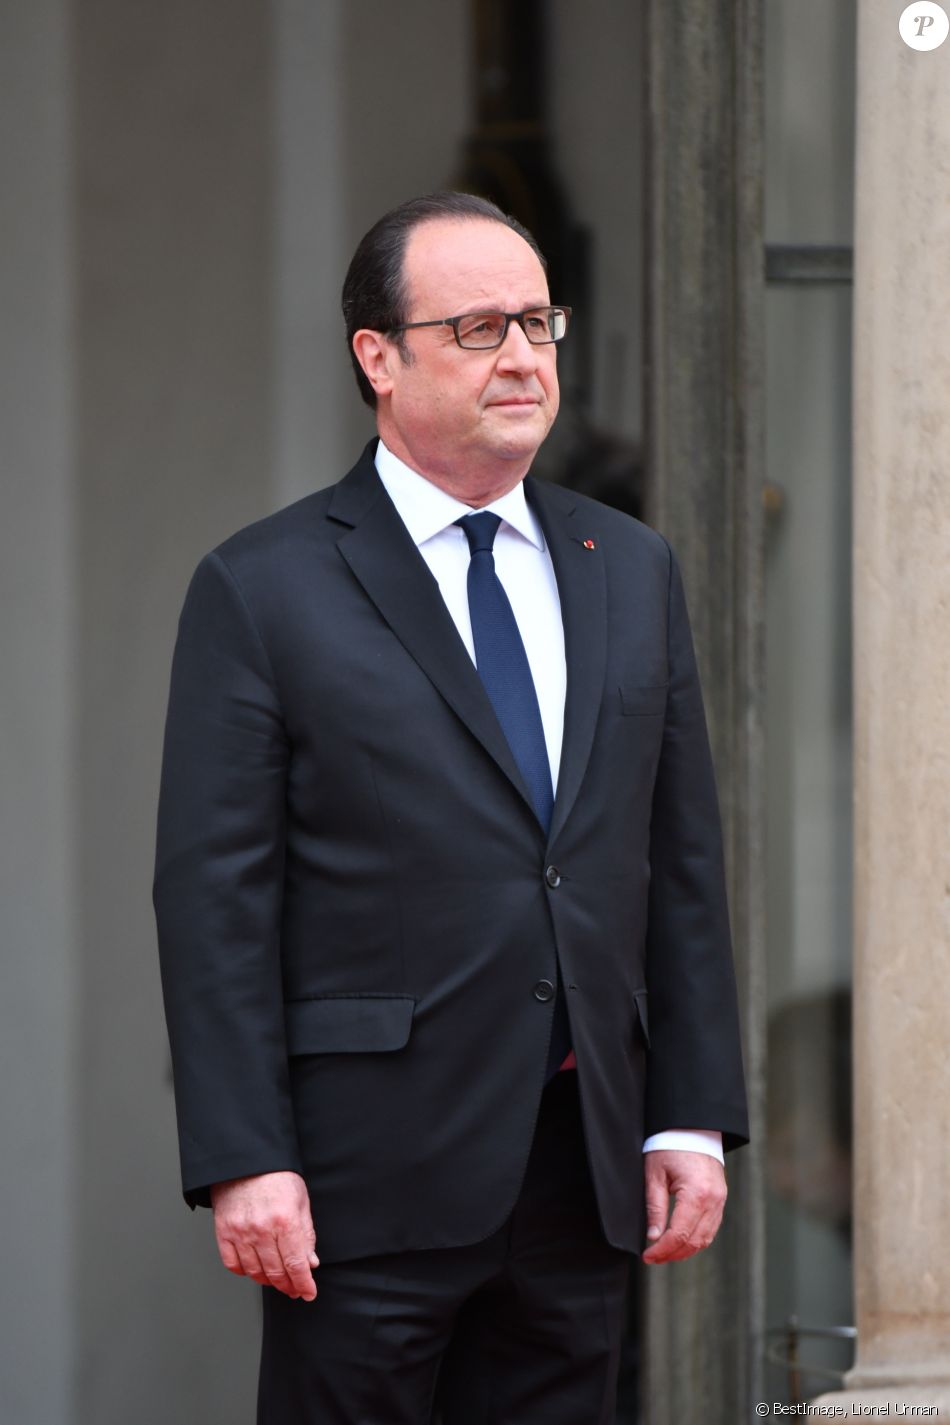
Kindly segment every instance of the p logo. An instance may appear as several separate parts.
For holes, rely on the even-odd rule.
[[[908,46],[919,51],[934,50],[944,43],[950,31],[950,19],[944,9],[932,0],[920,0],[915,4],[908,5],[901,14],[899,22],[899,30],[901,37]]]

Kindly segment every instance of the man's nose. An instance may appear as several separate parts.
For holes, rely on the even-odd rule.
[[[512,319],[509,323],[505,338],[498,350],[497,364],[503,368],[530,371],[536,369],[538,362],[537,348],[530,342],[520,324]]]

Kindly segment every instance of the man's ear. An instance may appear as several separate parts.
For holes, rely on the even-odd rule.
[[[387,396],[391,391],[393,382],[388,369],[394,356],[392,345],[381,333],[368,329],[360,329],[354,335],[352,341],[353,350],[362,369],[377,397]]]

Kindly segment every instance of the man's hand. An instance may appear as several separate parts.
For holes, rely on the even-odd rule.
[[[261,1285],[270,1285],[294,1299],[314,1300],[318,1292],[311,1271],[319,1264],[315,1249],[316,1238],[306,1186],[299,1174],[283,1171],[231,1180],[211,1187],[216,1238],[222,1262],[229,1271],[250,1277]]]
[[[727,1196],[726,1180],[722,1165],[711,1155],[694,1151],[660,1150],[644,1153],[644,1163],[649,1249],[642,1254],[642,1260],[649,1265],[683,1260],[710,1245],[719,1229]],[[672,1215],[668,1215],[671,1195],[675,1200]]]

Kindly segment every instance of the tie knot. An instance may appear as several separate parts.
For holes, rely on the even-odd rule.
[[[455,523],[466,533],[471,555],[482,552],[491,552],[496,534],[502,518],[493,512],[484,511],[460,518]]]

